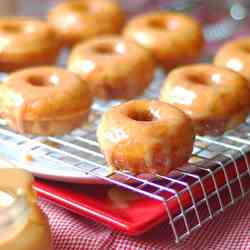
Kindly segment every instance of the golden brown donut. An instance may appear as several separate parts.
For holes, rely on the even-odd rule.
[[[220,66],[226,67],[239,73],[243,76],[249,80],[250,80],[250,37],[244,37],[242,38],[236,39],[226,43],[220,48],[214,60],[214,64]]]
[[[60,68],[43,66],[45,67],[36,67],[19,71],[10,75],[7,79],[4,84],[0,85],[0,114],[7,122],[10,127],[16,131],[22,133],[26,133],[42,135],[52,135],[63,134],[81,126],[83,122],[87,118],[92,101],[92,97],[89,89],[86,83],[82,81],[79,77],[72,73]]]
[[[60,51],[61,45],[59,41],[58,37],[52,27],[48,23],[38,20],[30,18],[24,17],[2,17],[0,20],[0,71],[8,72],[31,66],[46,64],[54,64],[56,61]]]
[[[102,99],[130,99],[142,93],[152,80],[155,66],[154,60],[148,51],[131,41],[127,41],[118,36],[105,36],[89,40],[90,41],[77,45],[73,50],[69,58],[68,65],[69,70],[80,75],[80,77],[88,82],[95,96]]]
[[[104,34],[118,33],[122,29],[124,21],[124,14],[119,5],[113,1],[107,0],[74,0],[70,1],[61,3],[56,6],[49,12],[48,16],[48,20],[53,26],[60,36],[63,41],[65,45],[71,46],[76,43],[99,35]]]
[[[10,225],[16,223],[14,227],[14,225],[8,227],[8,230],[2,230],[3,234],[7,233],[5,237],[1,235],[0,245],[0,249],[3,250],[7,249],[12,250],[30,250],[34,249],[39,250],[52,250],[52,239],[47,216],[43,212],[38,206],[37,203],[38,203],[36,195],[32,187],[33,183],[32,175],[20,169],[14,168],[3,168],[0,165],[0,190],[9,193],[15,201],[22,196],[26,200],[28,208],[24,210],[24,206],[21,211],[21,205],[18,209],[17,207],[8,208],[7,207],[8,211],[12,211],[12,216],[9,215],[13,221],[9,221]],[[29,207],[29,210],[27,214],[26,213]],[[2,210],[1,213],[5,213]],[[16,215],[19,218],[15,218]]]
[[[204,42],[204,40],[201,27],[198,22],[191,17],[180,13],[164,11],[159,12],[154,12],[137,16],[130,21],[126,25],[123,33],[125,37],[136,42],[142,46],[150,50],[157,60],[160,65],[167,70],[171,69],[176,66],[187,63],[194,60],[200,55]]]
[[[109,165],[115,169],[124,170],[128,170],[136,174],[143,173],[153,173],[166,174],[173,169],[180,167],[188,161],[193,149],[194,133],[192,123],[189,117],[185,115],[182,111],[168,104],[158,101],[134,100],[112,108],[103,115],[102,119],[97,131],[97,137],[102,151]]]
[[[237,126],[244,121],[250,110],[250,88],[248,82],[240,75],[228,69],[222,67],[205,64],[198,64],[178,68],[170,72],[161,91],[160,100],[167,102],[181,109],[192,118],[195,128],[197,134],[202,135],[208,134],[213,135],[218,135],[229,129],[231,129]]]

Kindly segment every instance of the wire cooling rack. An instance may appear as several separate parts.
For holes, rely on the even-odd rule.
[[[246,195],[250,190],[250,169],[248,157],[250,150],[250,122],[247,121],[236,129],[227,133],[221,137],[197,137],[195,143],[193,155],[187,165],[173,171],[167,176],[163,176],[157,175],[150,178],[144,178],[140,176],[135,176],[128,172],[115,171],[111,173],[109,168],[106,166],[104,158],[100,151],[95,134],[97,125],[102,113],[111,106],[120,102],[114,102],[106,103],[98,102],[94,104],[90,124],[67,135],[59,137],[40,137],[19,135],[8,129],[3,121],[0,122],[0,154],[11,160],[20,161],[24,151],[32,156],[33,168],[47,167],[47,171],[75,171],[77,175],[90,176],[119,186],[157,200],[164,204],[169,223],[174,234],[176,242],[178,242],[219,213],[223,212],[227,207],[231,206]],[[144,96],[148,98],[154,98],[158,96],[160,86],[163,75],[160,71],[156,75],[156,79]],[[173,200],[177,206],[174,210],[170,205]]]

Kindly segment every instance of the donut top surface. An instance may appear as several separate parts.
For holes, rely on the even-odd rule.
[[[106,69],[102,72],[107,75],[114,74],[119,75],[119,71],[123,75],[123,71],[136,65],[141,61],[154,63],[153,59],[150,53],[133,42],[124,39],[118,36],[114,35],[107,35],[101,37],[92,39],[86,42],[80,44],[75,47],[72,52],[70,56],[69,63],[69,67],[79,72],[88,73],[95,70],[100,70],[100,68]]]
[[[244,37],[228,42],[220,48],[215,58],[215,64],[217,65],[226,67],[231,69],[240,73],[248,79],[250,79],[250,37]]]
[[[8,53],[28,50],[29,51],[38,47],[40,48],[44,48],[48,47],[52,45],[58,46],[59,42],[58,38],[52,27],[46,22],[31,18],[25,17],[4,17],[0,19],[0,49],[1,53],[8,52]]]
[[[193,118],[200,118],[212,115],[214,119],[234,114],[246,108],[250,109],[250,86],[247,80],[237,73],[234,72],[226,68],[205,64],[197,64],[199,65],[186,66],[175,69],[169,74],[163,87],[161,93],[161,100],[171,103],[182,109]]]
[[[157,12],[153,12],[146,14],[139,15],[130,20],[125,28],[124,33],[127,34],[131,34],[135,39],[139,43],[150,47],[151,43],[158,43],[162,45],[164,41],[166,49],[170,46],[175,46],[178,44],[172,44],[175,42],[182,43],[186,43],[190,41],[197,41],[197,32],[200,36],[202,38],[202,32],[200,24],[193,18],[189,16],[182,13],[166,11],[159,11]],[[203,44],[203,38],[199,42],[201,47]],[[192,48],[189,49],[192,50]]]
[[[65,39],[72,43],[77,42],[82,39],[89,38],[94,36],[98,34],[111,33],[115,33],[119,32],[123,25],[124,21],[124,14],[119,5],[113,1],[107,0],[75,0],[71,1],[67,1],[57,5],[48,13],[48,19],[49,21],[61,35],[66,35]]]
[[[114,1],[108,0],[90,0],[92,1],[84,0],[74,0],[72,1],[67,1],[60,4],[54,7],[53,12],[57,12],[63,16],[63,14],[70,14],[76,18],[82,18],[87,17],[96,16],[96,14],[104,15],[112,13],[112,11],[116,11],[121,9],[120,8]]]
[[[112,143],[118,143],[116,142],[127,140],[127,134],[129,134],[131,139],[132,137],[141,142],[150,143],[157,138],[160,140],[162,135],[166,133],[170,135],[175,133],[177,129],[191,130],[192,132],[191,123],[189,117],[184,114],[184,112],[169,104],[162,102],[156,101],[138,100],[134,100],[128,102],[112,108],[103,115],[103,121],[102,125],[107,127],[108,134],[104,135],[106,139]],[[154,135],[154,139],[152,136],[152,141],[145,141],[151,133],[155,134]]]
[[[1,105],[9,112],[13,110],[21,111],[24,120],[34,120],[39,119],[48,120],[52,117],[61,117],[66,116],[74,112],[81,112],[90,106],[92,99],[88,85],[84,82],[76,75],[63,69],[52,67],[36,67],[19,71],[10,75],[10,76],[0,87],[1,88],[0,101]]]

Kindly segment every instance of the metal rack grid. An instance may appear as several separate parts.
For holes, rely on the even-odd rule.
[[[117,104],[118,102],[105,103],[99,102],[94,104],[91,120],[91,124],[72,132],[71,134],[59,137],[40,137],[19,135],[7,129],[3,121],[0,124],[0,143],[16,152],[30,152],[38,167],[42,160],[53,162],[58,167],[58,163],[69,169],[78,170],[86,175],[93,176],[108,182],[157,200],[163,203],[166,209],[166,213],[176,241],[178,242],[185,237],[211,219],[217,214],[222,212],[228,207],[233,205],[241,198],[245,197],[250,190],[250,164],[247,155],[250,151],[250,122],[248,121],[233,131],[227,133],[221,137],[201,137],[197,136],[192,157],[187,165],[173,171],[167,176],[163,176],[157,175],[150,179],[139,176],[135,176],[128,172],[117,171],[110,173],[109,168],[106,166],[104,158],[100,151],[95,135],[96,128],[102,113],[110,106]],[[162,76],[158,71],[156,79],[144,97],[152,98],[157,97]],[[176,205],[175,209],[172,208],[173,200]]]

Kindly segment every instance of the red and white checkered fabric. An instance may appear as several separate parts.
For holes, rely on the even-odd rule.
[[[231,208],[227,209],[224,213],[218,216],[213,220],[209,222],[183,241],[178,244],[174,243],[173,235],[170,228],[164,224],[141,236],[137,237],[131,237],[111,230],[101,225],[67,211],[43,200],[39,201],[41,206],[48,216],[50,221],[52,233],[54,241],[54,250],[170,250],[174,249],[183,250],[207,249],[216,250],[222,249],[233,250],[250,250],[250,194],[246,198]]]

